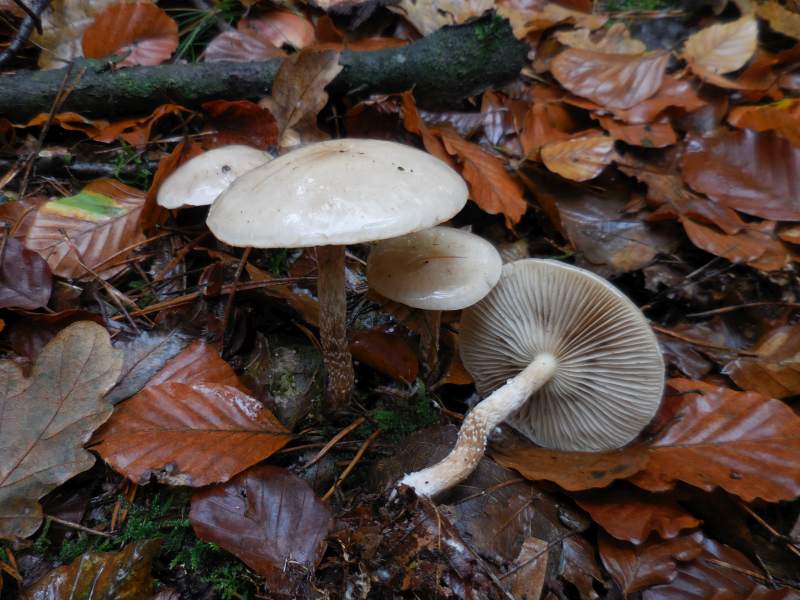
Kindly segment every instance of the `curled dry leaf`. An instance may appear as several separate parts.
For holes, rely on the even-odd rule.
[[[87,268],[108,279],[125,267],[117,266],[125,259],[133,246],[144,238],[138,221],[146,197],[143,192],[111,179],[101,179],[90,183],[78,195],[49,201],[39,207],[25,239],[25,247],[36,252],[46,260],[55,275],[72,278],[88,278],[93,277]]]
[[[149,2],[140,1],[132,3],[118,3],[107,6],[84,32],[82,44],[84,55],[88,58],[103,58],[113,55],[128,55],[121,61],[115,64],[118,68],[136,65],[157,65],[170,58],[178,45],[178,24],[160,8]]]
[[[559,54],[551,63],[550,68],[553,75],[564,88],[577,95],[610,109],[629,109],[654,95],[661,87],[669,55],[665,52],[656,52],[638,55],[609,54],[579,49],[567,49]]]
[[[707,137],[689,137],[682,162],[682,169],[686,180],[692,188],[733,209],[766,219],[785,220],[800,220],[800,179],[796,176],[800,171],[800,149],[773,132],[760,133],[750,130],[722,131]]]
[[[312,489],[301,479],[282,468],[271,466],[259,466],[242,473],[227,483],[196,491],[192,498],[190,520],[196,535],[202,540],[215,543],[238,557],[258,574],[279,584],[299,566],[303,576],[312,571],[321,559],[325,549],[324,541],[333,523],[333,518],[327,506],[316,497]]]
[[[569,47],[597,52],[615,54],[643,54],[647,49],[644,43],[631,37],[630,33],[624,23],[616,22],[599,36],[594,36],[592,31],[587,28],[557,31],[554,36],[562,44]]]
[[[578,27],[593,30],[602,27],[607,20],[606,16],[592,14],[571,9],[554,2],[546,2],[543,6],[537,2],[531,3],[524,0],[498,0],[496,9],[499,15],[508,19],[511,25],[514,35],[520,39],[525,39],[528,33],[544,30],[559,24],[572,24]]]
[[[37,358],[29,378],[24,377],[19,367],[11,361],[0,361],[0,459],[0,538],[28,537],[36,531],[42,521],[42,512],[38,500],[56,487],[94,464],[94,457],[83,448],[91,433],[109,417],[112,407],[102,397],[116,382],[121,366],[121,353],[112,348],[108,334],[103,327],[91,322],[79,322],[63,330],[48,344]]]
[[[766,21],[772,30],[792,38],[796,40],[800,40],[800,14],[787,9],[774,0],[769,0],[766,2],[762,2],[755,5],[755,14]]]
[[[50,269],[46,262],[36,253],[26,248],[21,242],[14,238],[0,236],[0,308],[17,308],[29,310],[34,310],[47,305],[51,294],[52,286],[52,277]]]
[[[749,129],[760,132],[773,130],[796,146],[800,146],[800,99],[792,98],[787,98],[774,103],[765,105],[739,106],[732,109],[727,117],[728,122],[737,127]]]
[[[157,124],[159,120],[169,115],[192,112],[187,108],[174,104],[165,104],[158,107],[148,116],[124,119],[110,123],[97,122],[98,129],[96,133],[89,134],[92,139],[102,142],[111,142],[121,138],[133,146],[140,147],[145,145],[150,139],[152,128]]]
[[[133,542],[117,552],[86,552],[67,565],[56,568],[25,589],[24,600],[54,600],[58,598],[84,598],[88,600],[135,600],[149,597],[153,593],[154,581],[151,575],[151,566],[161,547],[161,541],[152,539]]]
[[[203,61],[210,62],[232,61],[236,62],[259,61],[285,57],[286,53],[282,50],[253,35],[236,30],[222,32],[218,35],[208,44],[203,53]]]
[[[302,16],[286,10],[277,9],[254,19],[245,18],[240,20],[236,27],[239,32],[250,35],[268,43],[273,47],[280,48],[285,45],[297,49],[301,49],[313,44],[315,37],[314,26],[309,20]]]
[[[751,15],[746,15],[737,20],[727,23],[713,25],[691,35],[687,40],[683,48],[683,57],[687,62],[694,73],[702,78],[707,73],[714,75],[720,75],[736,71],[745,65],[755,53],[758,43],[758,27],[756,19]]]
[[[757,356],[741,356],[725,365],[723,370],[741,389],[757,392],[768,397],[785,398],[800,394],[800,325],[784,325],[768,331],[751,350]]]
[[[573,181],[585,181],[597,177],[614,159],[616,155],[614,151],[614,139],[603,135],[583,137],[545,144],[541,149],[541,158],[546,167],[551,171]]]
[[[472,18],[478,17],[487,11],[494,8],[495,0],[401,0],[396,4],[388,5],[389,9],[405,17],[422,35],[426,36],[443,27],[462,24]]]

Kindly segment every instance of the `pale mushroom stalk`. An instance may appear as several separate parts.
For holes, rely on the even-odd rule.
[[[324,363],[328,376],[327,402],[331,409],[336,409],[346,405],[354,384],[354,373],[351,355],[349,349],[346,328],[346,311],[345,245],[317,246],[318,279],[317,290],[320,307],[320,338]]]
[[[533,393],[550,380],[557,368],[557,360],[550,353],[541,353],[522,371],[472,409],[463,421],[456,444],[448,456],[431,467],[406,475],[399,483],[413,488],[417,494],[431,497],[457,484],[465,479],[474,471],[484,454],[489,434],[512,413],[524,405]]]

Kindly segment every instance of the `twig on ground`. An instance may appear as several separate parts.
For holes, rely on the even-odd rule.
[[[8,62],[23,48],[34,29],[41,31],[41,25],[40,16],[49,4],[49,0],[34,0],[30,7],[19,1],[17,3],[27,14],[20,26],[11,42],[0,54],[0,68]]]

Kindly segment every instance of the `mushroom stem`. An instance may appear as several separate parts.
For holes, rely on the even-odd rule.
[[[326,393],[328,410],[334,411],[343,407],[348,403],[354,383],[354,374],[351,355],[349,351],[346,327],[345,246],[317,246],[318,275],[318,296],[320,304],[320,334],[324,365],[327,373],[327,382]]]
[[[431,497],[457,484],[469,476],[479,463],[484,454],[488,437],[492,430],[516,410],[523,406],[532,394],[550,380],[557,368],[558,363],[555,357],[548,353],[541,353],[522,371],[472,409],[463,422],[455,446],[448,456],[435,465],[405,476],[399,483],[413,488],[417,494]]]
[[[425,320],[423,328],[420,334],[420,352],[422,359],[424,374],[428,377],[434,376],[437,368],[441,322],[441,310],[425,311]]]

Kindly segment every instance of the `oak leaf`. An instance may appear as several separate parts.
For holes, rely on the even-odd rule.
[[[102,397],[115,383],[119,374],[122,360],[121,353],[112,348],[108,334],[103,327],[91,322],[79,322],[61,331],[44,349],[38,357],[28,378],[24,377],[19,367],[11,361],[0,361],[0,538],[27,537],[35,532],[42,520],[42,511],[38,500],[63,482],[92,466],[96,459],[82,447],[93,431],[110,416],[112,408]]]
[[[758,27],[756,19],[751,15],[745,15],[739,19],[728,23],[716,24],[696,32],[688,38],[683,48],[683,57],[687,62],[694,73],[702,78],[707,73],[714,75],[720,75],[736,71],[745,65],[755,53],[758,43]]]

